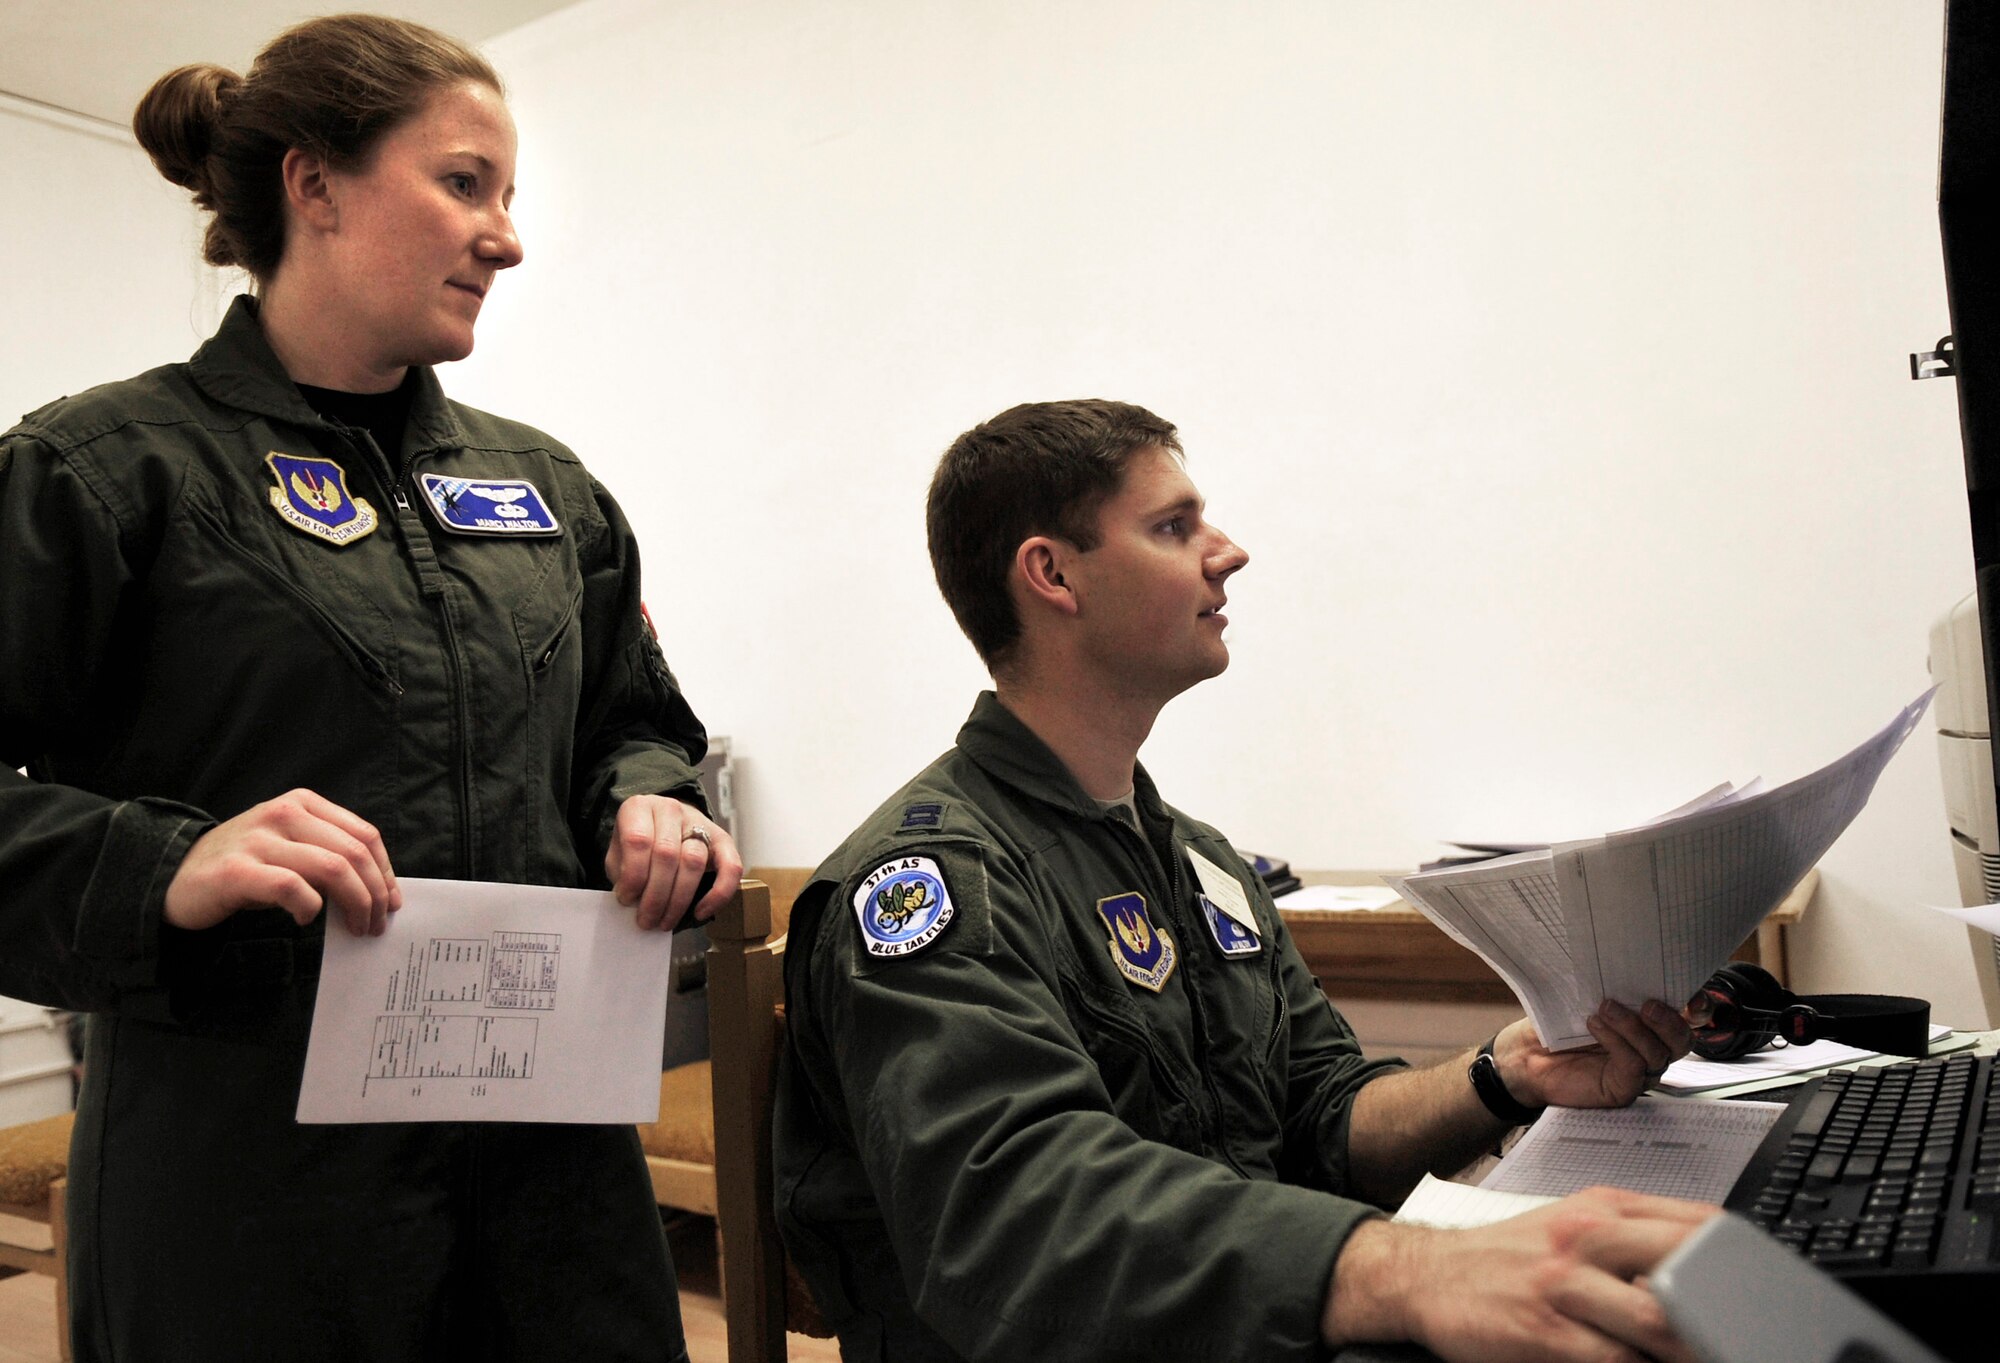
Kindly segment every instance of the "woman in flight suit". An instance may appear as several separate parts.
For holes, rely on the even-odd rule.
[[[496,76],[484,59],[442,35],[399,21],[350,14],[303,24],[276,39],[243,77],[209,66],[170,72],[140,102],[134,130],[161,172],[212,213],[204,255],[256,281],[193,359],[50,404],[0,439],[0,994],[93,1012],[70,1170],[71,1320],[78,1359],[683,1359],[677,1295],[640,1151],[631,1128],[497,1123],[301,1126],[293,1120],[323,932],[383,933],[400,901],[397,874],[614,889],[647,929],[710,915],[741,877],[736,848],[702,810],[695,769],[706,743],[641,613],[637,547],[621,511],[567,448],[536,430],[448,401],[431,366],[468,355],[484,295],[523,255],[509,216],[517,138]]]

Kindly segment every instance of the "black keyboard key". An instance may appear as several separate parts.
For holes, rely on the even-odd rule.
[[[1885,1251],[1878,1247],[1856,1247],[1822,1250],[1815,1247],[1808,1251],[1807,1257],[1816,1264],[1827,1269],[1842,1267],[1871,1267],[1879,1265],[1885,1257]]]
[[[1832,1086],[1830,1078],[1827,1086],[1823,1086],[1809,1101],[1793,1131],[1794,1138],[1801,1136],[1816,1138],[1822,1133],[1844,1091],[1843,1088]]]

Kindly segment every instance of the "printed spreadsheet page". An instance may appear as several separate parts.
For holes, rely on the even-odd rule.
[[[661,931],[644,932],[609,892],[402,878],[403,903],[381,937],[359,937],[330,922],[297,1115],[301,1123],[478,1120],[624,1124],[656,1120],[673,938]]]

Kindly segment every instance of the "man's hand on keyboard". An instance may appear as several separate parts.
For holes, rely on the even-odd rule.
[[[1659,1303],[1644,1286],[1643,1276],[1718,1209],[1712,1206],[1597,1187],[1503,1222],[1470,1230],[1436,1230],[1382,1221],[1366,1222],[1354,1231],[1338,1258],[1322,1322],[1325,1340],[1334,1346],[1364,1341],[1414,1339],[1451,1363],[1511,1363],[1515,1360],[1588,1360],[1599,1363],[1647,1358],[1676,1363],[1694,1357],[1671,1331]]]
[[[1629,1105],[1671,1062],[1691,1050],[1691,1034],[1687,1023],[1676,1010],[1654,999],[1637,1012],[1608,999],[1587,1022],[1597,1045],[1554,1053],[1543,1047],[1529,1020],[1523,1019],[1503,1030],[1494,1041],[1496,1070],[1515,1099],[1527,1106],[1614,1107]]]

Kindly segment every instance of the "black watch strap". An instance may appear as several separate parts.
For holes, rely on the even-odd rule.
[[[1485,1107],[1498,1119],[1512,1126],[1523,1126],[1532,1123],[1540,1116],[1543,1109],[1524,1106],[1512,1097],[1498,1072],[1493,1052],[1494,1039],[1489,1039],[1479,1050],[1468,1072],[1473,1089]]]

